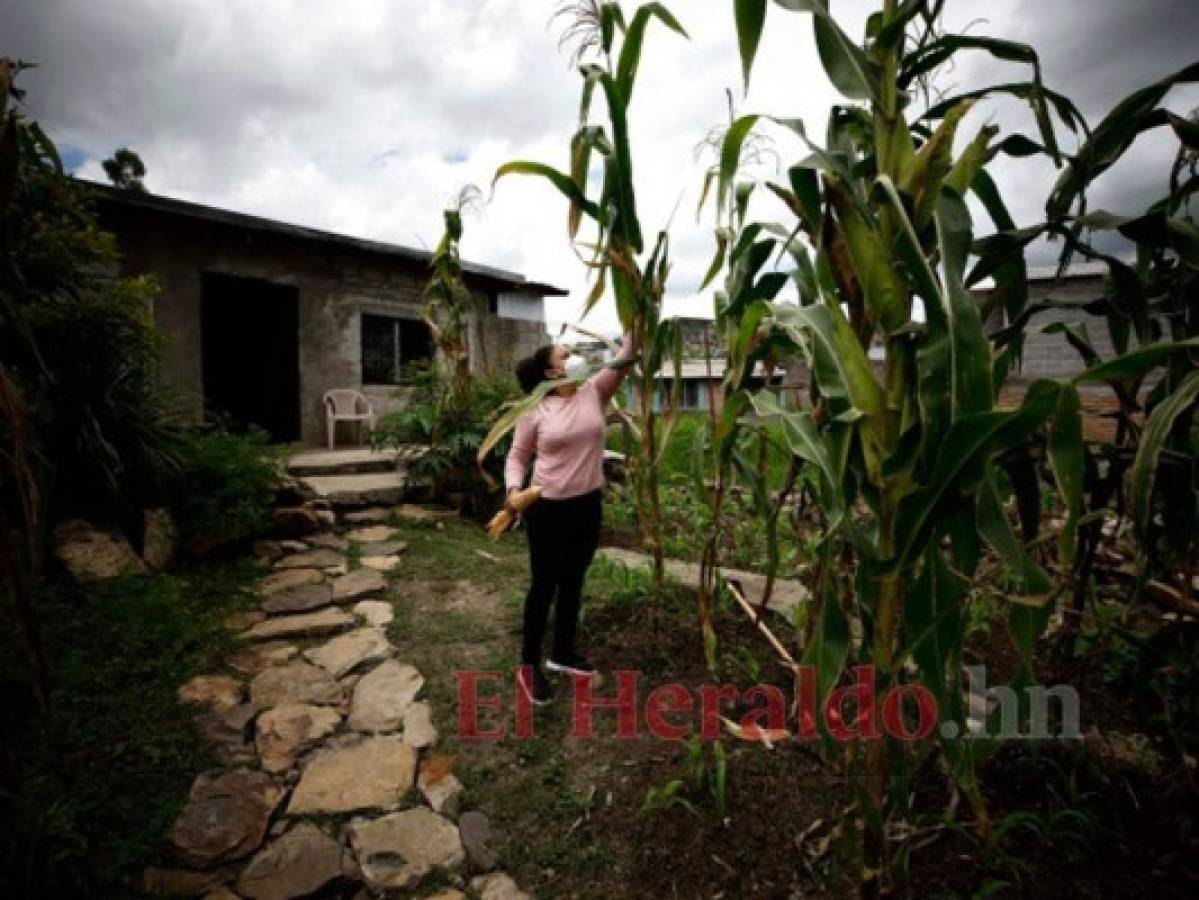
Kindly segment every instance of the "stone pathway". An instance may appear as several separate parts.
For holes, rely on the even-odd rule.
[[[810,600],[810,591],[800,582],[793,579],[780,578],[775,581],[768,609],[790,619],[794,616],[795,608]],[[765,591],[766,577],[758,573],[721,567],[723,578],[739,582],[748,601],[756,607],[760,603]],[[631,568],[644,568],[652,566],[652,557],[647,553],[612,547],[602,547],[597,552],[597,556]],[[696,590],[699,584],[700,564],[668,558],[664,562],[666,573],[688,587]]]
[[[506,873],[496,872],[487,819],[480,811],[458,812],[464,787],[450,771],[451,757],[439,754],[429,705],[419,699],[425,680],[419,671],[398,657],[385,631],[393,615],[385,572],[396,572],[407,549],[386,523],[396,518],[430,521],[445,513],[420,507],[358,509],[336,520],[318,499],[317,531],[285,541],[260,542],[255,552],[275,569],[259,582],[260,610],[236,615],[229,623],[244,646],[228,662],[232,673],[195,677],[180,688],[180,700],[200,708],[197,729],[226,767],[196,777],[185,807],[166,835],[180,868],[146,870],[145,887],[150,894],[224,900],[283,900],[306,897],[355,899],[390,896],[500,900],[528,898]],[[373,548],[368,567],[347,570],[350,541]]]

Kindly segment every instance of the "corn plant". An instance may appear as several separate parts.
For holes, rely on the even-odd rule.
[[[657,377],[665,357],[673,358],[676,372],[681,373],[681,337],[676,323],[660,319],[670,266],[668,233],[661,231],[647,253],[635,195],[634,161],[630,147],[628,117],[647,28],[654,19],[685,38],[686,31],[662,3],[644,3],[627,21],[619,2],[581,0],[563,10],[574,17],[565,37],[578,43],[575,55],[583,82],[578,127],[571,141],[569,174],[541,162],[513,161],[498,168],[496,180],[512,173],[546,178],[569,202],[567,229],[571,242],[586,252],[585,264],[596,277],[583,309],[584,318],[609,288],[622,326],[642,350],[633,375],[640,401],[635,422],[630,421],[636,454],[631,473],[643,543],[653,555],[654,589],[660,589],[664,578],[662,525],[657,470],[677,416],[682,379],[676,376],[662,422],[654,408]],[[498,423],[496,428],[508,427],[544,394],[538,391]],[[607,124],[591,122],[592,102],[597,90],[603,95]],[[598,194],[589,197],[592,159],[603,164]],[[584,218],[595,226],[585,242],[579,240]]]
[[[1086,310],[1103,318],[1119,358],[1101,361],[1084,326],[1068,320],[1047,327],[1062,332],[1084,361],[1084,380],[1105,385],[1116,399],[1116,434],[1113,442],[1088,450],[1085,500],[1092,514],[1120,501],[1127,476],[1130,516],[1139,542],[1143,579],[1181,571],[1181,594],[1186,599],[1195,569],[1195,537],[1199,527],[1199,455],[1194,416],[1199,387],[1199,234],[1191,207],[1192,196],[1199,188],[1199,119],[1179,117],[1158,105],[1176,85],[1199,81],[1199,61],[1131,94],[1109,113],[1066,168],[1046,203],[1046,223],[1007,237],[1021,241],[1042,231],[1063,236],[1062,266],[1074,255],[1105,263],[1108,273],[1099,295],[1084,301]],[[1136,216],[1099,210],[1087,212],[1085,190],[1095,179],[1119,160],[1140,134],[1156,128],[1167,128],[1179,142],[1174,162],[1164,180],[1164,196]],[[1076,569],[1078,586],[1086,585],[1101,534],[1102,516],[1091,516],[1080,532]],[[1116,231],[1136,248],[1133,260],[1097,251],[1088,241],[1091,233]],[[1056,309],[1068,315],[1078,309],[1051,298],[1027,310]],[[1143,349],[1164,339],[1167,349]]]
[[[902,742],[886,737],[834,747],[822,720],[823,746],[846,766],[851,793],[849,822],[863,821],[865,828],[843,827],[848,849],[860,859],[863,889],[873,893],[886,883],[888,819],[907,807],[912,772],[939,746],[954,785],[969,801],[979,833],[989,832],[989,819],[975,770],[993,743],[969,739],[961,671],[963,608],[985,544],[1004,561],[1021,587],[1009,610],[1009,626],[1021,659],[1019,682],[1031,680],[1033,648],[1052,611],[1056,583],[1018,539],[1003,509],[1010,488],[998,465],[1002,455],[1045,430],[1057,489],[1067,510],[1077,512],[1081,477],[1081,430],[1077,392],[1051,379],[1036,381],[1015,409],[997,405],[998,390],[1015,350],[996,353],[983,329],[983,313],[967,290],[974,225],[964,197],[973,190],[999,230],[1015,227],[986,167],[996,155],[1044,154],[1061,165],[1058,130],[1086,128],[1073,103],[1042,84],[1038,54],[1026,45],[980,36],[943,33],[940,0],[885,0],[868,21],[860,44],[845,33],[822,0],[735,0],[735,21],[747,82],[769,9],[810,14],[822,66],[833,85],[851,102],[831,108],[823,145],[811,137],[801,120],[743,115],[727,130],[716,188],[718,215],[738,200],[735,178],[741,144],[754,127],[767,122],[795,134],[810,152],[787,169],[787,183],[768,186],[794,220],[791,225],[761,225],[726,251],[730,269],[781,251],[790,254],[799,304],[750,295],[736,314],[743,330],[754,335],[752,357],[801,352],[811,371],[814,402],[810,409],[786,410],[766,391],[749,398],[754,416],[781,426],[791,451],[813,469],[825,521],[812,585],[819,616],[803,657],[817,672],[817,697],[824,698],[849,665],[873,666],[877,693],[915,677],[938,701],[940,728],[923,741]],[[939,67],[966,50],[1029,65],[1032,78],[940,100],[920,111],[922,89]],[[997,141],[998,127],[985,124],[955,157],[953,139],[966,112],[993,93],[1027,99],[1037,121],[1039,141],[1018,133]],[[1021,309],[1024,243],[1008,241],[991,248],[985,264],[1017,316]],[[860,711],[860,723],[881,721],[878,705]],[[1063,543],[1068,549],[1077,514],[1068,518]],[[882,364],[873,366],[867,352],[878,345]]]
[[[432,273],[424,292],[425,304],[423,315],[431,330],[433,341],[441,353],[435,364],[447,389],[446,402],[453,406],[464,406],[468,401],[470,382],[469,341],[467,331],[473,298],[463,280],[459,247],[463,234],[463,214],[477,202],[480,196],[478,188],[468,184],[460,192],[454,203],[443,212],[444,231],[431,260]]]

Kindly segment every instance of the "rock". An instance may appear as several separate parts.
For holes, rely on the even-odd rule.
[[[339,843],[310,823],[300,823],[257,855],[241,874],[237,884],[238,890],[243,896],[252,900],[286,900],[308,896],[342,875],[341,859],[342,853]]]
[[[326,549],[318,549],[308,552],[303,552],[285,556],[274,563],[276,570],[319,568],[331,566],[337,566],[345,563],[345,557],[337,551]]]
[[[391,604],[385,601],[365,600],[359,602],[353,607],[352,612],[366,621],[369,625],[381,628],[391,623],[394,619],[394,610]]]
[[[236,679],[225,676],[195,676],[178,689],[179,702],[206,706],[218,710],[225,710],[236,706],[241,703],[244,695],[244,685]]]
[[[341,537],[333,534],[323,533],[311,537],[307,539],[307,543],[310,547],[327,549],[340,552],[344,552],[348,546],[348,541]],[[328,514],[332,517],[332,512]]]
[[[283,551],[278,542],[273,540],[258,540],[253,542],[252,547],[252,554],[257,559],[272,563],[283,555]]]
[[[258,610],[246,610],[229,614],[223,621],[224,627],[232,631],[243,631],[265,620],[266,614]]]
[[[148,571],[145,562],[134,552],[127,539],[119,533],[100,530],[81,518],[62,521],[55,529],[55,554],[76,581],[83,582],[102,580],[130,574],[144,574]]]
[[[223,887],[213,892],[205,895],[201,900],[243,900],[239,896],[226,888]]]
[[[241,650],[229,659],[229,664],[233,669],[241,674],[252,677],[270,667],[284,665],[296,656],[299,651],[296,646],[282,641],[270,641]]]
[[[307,704],[284,704],[265,711],[257,719],[256,745],[264,771],[281,774],[293,766],[298,755],[318,740],[333,732],[341,722],[341,714],[329,708]]]
[[[429,782],[423,774],[418,780],[418,788],[428,804],[437,813],[453,818],[457,816],[460,798],[464,788],[462,784],[454,774],[448,774],[433,782]]]
[[[149,567],[156,571],[163,571],[174,557],[178,541],[178,531],[168,511],[163,508],[143,510],[143,535],[142,558]]]
[[[335,579],[332,583],[334,603],[345,603],[382,590],[386,589],[387,585],[386,579],[376,570],[361,568]]]
[[[494,873],[489,875],[479,876],[471,880],[469,889],[482,900],[532,900],[531,895],[520,890],[513,879],[505,873]]]
[[[403,717],[403,738],[405,743],[416,749],[430,746],[437,741],[437,732],[431,721],[431,713],[429,705],[423,702],[415,702],[408,707]]]
[[[336,678],[340,678],[361,667],[381,661],[391,655],[393,647],[379,628],[363,627],[335,638],[323,645],[304,651],[304,657],[330,672]]]
[[[417,669],[410,665],[401,664],[393,659],[384,662],[363,677],[355,687],[350,712],[349,723],[351,728],[365,732],[389,732],[398,728],[406,712],[424,683],[423,677]]]
[[[381,572],[388,572],[392,571],[400,565],[400,557],[396,556],[365,556],[361,558],[362,566]]]
[[[434,868],[448,869],[461,865],[465,857],[457,830],[452,823],[425,808],[414,808],[382,817],[373,821],[352,823],[348,829],[350,841],[361,867],[367,886],[374,892],[415,888]]]
[[[376,525],[367,527],[358,528],[350,531],[345,535],[347,539],[361,544],[365,544],[389,541],[395,533],[395,529],[388,525]]]
[[[324,574],[332,578],[343,576],[349,573],[350,569],[347,563],[343,563],[335,566],[324,567],[322,570]]]
[[[329,528],[335,527],[337,523],[336,515],[332,510],[325,508],[317,508],[316,515],[322,526]]]
[[[250,693],[252,702],[265,708],[288,704],[340,705],[346,698],[345,689],[334,680],[327,671],[302,660],[297,660],[284,666],[268,668],[255,677],[251,684]]]
[[[331,604],[333,592],[331,584],[326,583],[308,584],[286,589],[272,595],[261,603],[263,611],[272,615],[308,612]]]
[[[466,895],[460,891],[455,889],[447,889],[426,897],[423,900],[467,900]]]
[[[221,887],[223,879],[219,873],[199,872],[184,870],[172,870],[157,868],[146,868],[143,874],[143,884],[145,893],[154,896],[183,897],[201,897]]]
[[[277,508],[272,513],[272,525],[274,533],[280,537],[289,538],[301,538],[319,531],[321,524],[314,508],[305,505]]]
[[[492,834],[489,820],[483,813],[473,810],[462,814],[458,822],[459,835],[465,852],[468,865],[471,870],[484,872],[493,869],[498,863],[498,859],[488,845],[492,838]]]
[[[306,553],[309,549],[309,544],[304,541],[288,539],[279,541],[279,547],[288,554],[301,553]]]
[[[1086,746],[1104,763],[1118,769],[1140,770],[1151,776],[1156,776],[1162,771],[1163,760],[1153,745],[1151,739],[1144,733],[1101,732],[1093,727],[1084,736]]]
[[[391,510],[381,507],[372,507],[347,513],[343,517],[347,523],[354,524],[385,523],[390,520],[391,514]]]
[[[366,738],[351,746],[331,748],[318,751],[303,771],[288,808],[288,815],[344,813],[364,809],[395,807],[411,790],[414,782],[416,758],[415,751],[396,736],[377,736]]]
[[[245,703],[225,710],[208,713],[195,719],[202,741],[212,749],[222,761],[232,764],[241,764],[249,761],[252,757],[248,744],[250,737],[250,727],[262,707],[252,703]]]
[[[452,510],[429,507],[412,504],[403,504],[394,510],[395,516],[400,520],[414,523],[429,524],[457,518],[456,512]]]
[[[285,789],[264,773],[245,770],[236,770],[213,777],[203,774],[195,780],[188,804],[172,826],[169,838],[176,852],[187,863],[198,868],[209,868],[219,862],[239,858],[249,854],[262,843],[271,816],[284,795]]]
[[[331,608],[304,614],[278,617],[269,619],[240,634],[241,639],[249,641],[258,641],[297,636],[317,637],[335,633],[355,624],[356,619],[337,609]]]
[[[383,557],[397,555],[406,552],[408,546],[406,541],[385,541],[383,542],[371,543],[363,544],[361,548],[362,557]]]
[[[260,580],[257,587],[257,592],[262,595],[267,596],[292,588],[307,584],[321,583],[325,578],[317,568],[307,569],[281,570],[273,573]]]

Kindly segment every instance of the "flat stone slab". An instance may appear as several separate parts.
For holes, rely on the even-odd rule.
[[[399,556],[391,555],[393,556],[363,556],[361,560],[362,566],[368,568],[381,572],[389,572],[394,570],[400,565],[401,561]]]
[[[410,746],[419,749],[430,746],[436,742],[438,734],[431,720],[431,711],[429,705],[423,702],[415,702],[410,705],[404,714],[402,722],[404,742]]]
[[[340,844],[312,824],[304,822],[297,825],[254,857],[238,879],[237,888],[240,894],[251,900],[290,900],[311,895],[342,874],[341,860],[342,852]]]
[[[385,661],[361,678],[355,687],[350,709],[349,724],[352,729],[364,732],[389,732],[398,729],[407,711],[424,684],[424,678],[416,668],[393,659]]]
[[[263,611],[271,615],[304,613],[327,606],[333,603],[333,589],[331,583],[318,583],[314,584],[306,584],[280,591],[268,597],[261,605]]]
[[[400,471],[339,475],[326,475],[305,477],[301,479],[302,483],[313,491],[318,498],[326,500],[333,506],[365,506],[383,504],[394,504],[402,500],[406,486],[406,477]]]
[[[304,655],[308,660],[330,672],[334,678],[340,678],[365,665],[381,661],[392,654],[393,647],[379,628],[364,627],[335,638],[321,646],[304,651]]]
[[[246,770],[236,770],[216,776],[200,775],[194,783],[188,803],[172,827],[168,838],[181,859],[197,868],[208,868],[220,862],[248,855],[261,845],[271,816],[285,794],[285,789],[265,773]]]
[[[320,750],[304,769],[290,801],[288,815],[345,813],[365,809],[385,809],[394,807],[413,790],[416,764],[416,752],[397,736],[367,737],[357,744]]]
[[[485,814],[476,810],[472,810],[462,814],[458,823],[459,831],[469,866],[473,871],[488,871],[498,866],[498,858],[489,846],[492,839],[492,832],[489,820]]]
[[[261,579],[257,586],[257,593],[266,596],[303,585],[319,583],[324,580],[323,574],[316,568],[288,570],[277,571]]]
[[[332,583],[333,591],[333,602],[339,604],[349,602],[386,589],[388,583],[381,573],[376,570],[367,568],[359,568],[345,575],[335,578]]]
[[[780,578],[775,581],[768,609],[791,619],[797,606],[810,600],[810,594],[807,588],[797,580]],[[755,606],[761,603],[765,588],[766,576],[757,573],[721,567],[720,574],[727,580],[738,580],[744,591],[745,599]],[[675,559],[665,559],[666,573],[694,591],[698,589],[700,568],[699,564]],[[652,557],[647,554],[619,548],[599,548],[597,556],[631,567],[648,567],[652,565]]]
[[[532,900],[531,895],[520,890],[511,876],[505,873],[499,872],[483,876],[479,876],[471,880],[470,889],[481,900]]]
[[[347,548],[348,544],[346,539],[337,535],[329,533],[322,533],[306,539],[307,546],[338,551],[343,551]]]
[[[388,525],[372,525],[354,529],[346,533],[345,537],[349,540],[364,544],[383,542],[391,540],[396,532],[394,528]]]
[[[383,627],[391,623],[394,619],[394,609],[391,604],[385,601],[373,600],[364,600],[358,602],[352,609],[353,613],[366,621],[368,625],[376,627]]]
[[[407,551],[408,545],[406,541],[383,541],[379,542],[361,544],[361,553],[363,557],[380,557],[395,556],[403,553]]]
[[[241,681],[227,676],[195,676],[178,689],[178,699],[184,703],[206,706],[216,710],[227,710],[241,703],[244,696],[244,686]]]
[[[418,778],[418,787],[426,802],[436,813],[452,817],[456,815],[459,799],[464,789],[463,785],[455,775],[447,774],[435,781],[430,781],[423,777]]]
[[[375,471],[395,471],[400,459],[400,453],[393,448],[375,450],[368,446],[314,450],[301,453],[290,458],[287,465],[288,473],[295,477],[350,474]]]
[[[436,522],[454,520],[458,518],[457,512],[449,508],[429,506],[414,504],[403,504],[395,508],[394,515],[402,521],[416,523],[431,524]]]
[[[318,569],[345,564],[345,557],[342,553],[328,549],[316,549],[311,551],[285,556],[274,563],[276,570],[289,569],[304,569],[313,568]]]
[[[260,707],[267,708],[287,704],[338,705],[346,701],[346,690],[325,670],[302,660],[295,660],[287,665],[267,669],[254,678],[250,690],[251,701]]]
[[[317,637],[335,633],[355,624],[355,619],[339,609],[330,608],[309,613],[271,618],[242,633],[239,637],[248,641],[262,641],[290,637],[306,636]]]
[[[357,858],[367,885],[374,892],[413,889],[435,868],[450,869],[461,865],[466,858],[456,827],[449,821],[426,808],[420,807],[388,815],[369,822],[354,822],[348,829],[350,842]]]
[[[335,731],[342,719],[340,713],[328,707],[308,704],[284,704],[268,710],[260,715],[257,720],[256,744],[263,768],[266,772],[277,773],[284,772],[293,766],[298,755],[317,741]]]
[[[298,655],[299,651],[295,645],[282,641],[271,641],[258,644],[239,651],[230,658],[229,663],[231,667],[241,674],[252,677],[271,667],[285,665]]]
[[[390,508],[377,506],[368,508],[346,512],[343,517],[346,524],[370,524],[385,523],[390,520],[392,513]]]

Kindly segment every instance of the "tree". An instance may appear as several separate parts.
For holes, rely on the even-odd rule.
[[[147,191],[143,180],[146,174],[145,165],[137,153],[127,148],[121,148],[116,150],[112,157],[103,161],[102,165],[110,181],[120,189],[143,193]]]

